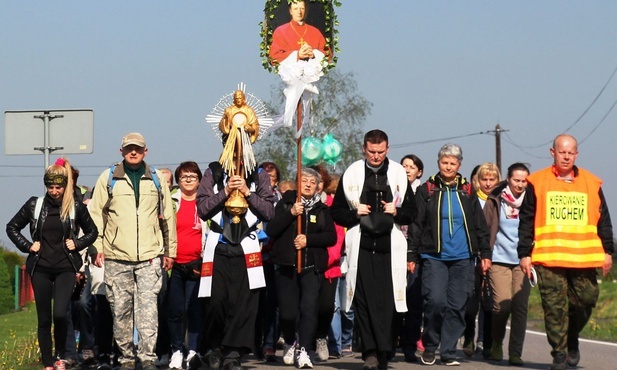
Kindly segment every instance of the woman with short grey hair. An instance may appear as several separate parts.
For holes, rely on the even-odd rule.
[[[491,263],[491,251],[487,226],[479,201],[472,193],[472,185],[458,173],[463,156],[460,146],[453,144],[446,144],[438,151],[438,162],[439,172],[416,190],[416,203],[418,210],[418,215],[411,227],[411,255],[410,270],[415,271],[417,264],[421,264],[424,320],[424,331],[422,337],[425,350],[421,358],[422,363],[432,366],[435,362],[435,351],[440,347],[441,363],[450,366],[461,365],[455,358],[457,341],[465,329],[465,311],[467,300],[473,287],[475,256],[481,256],[483,273],[487,271]]]

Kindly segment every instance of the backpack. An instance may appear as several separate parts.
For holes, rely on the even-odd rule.
[[[44,196],[42,197],[38,197],[35,204],[34,215],[33,213],[34,219],[34,229],[32,235],[36,235],[36,233],[38,225],[38,220],[42,211],[43,202],[45,197]],[[75,226],[75,204],[73,201],[72,208],[69,213],[69,218],[72,231],[73,230]]]
[[[473,193],[473,189],[471,183],[465,181],[462,185],[461,189],[457,189],[457,192],[471,196]],[[427,191],[427,200],[432,196],[435,191],[437,187],[434,182],[428,181],[425,182],[425,183]]]
[[[161,185],[158,177],[156,173],[156,168],[150,165],[150,171],[153,182],[157,190],[158,196],[158,215],[159,219],[164,219],[163,202],[163,197],[161,189]],[[113,188],[117,180],[113,175],[115,167],[121,163],[115,163],[110,166],[110,169],[107,184],[107,189],[109,200],[110,201],[113,196]]]

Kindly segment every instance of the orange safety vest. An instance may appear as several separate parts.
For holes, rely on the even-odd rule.
[[[529,176],[528,181],[533,185],[537,201],[534,225],[535,229],[534,247],[532,251],[532,263],[552,267],[581,268],[601,268],[605,260],[605,254],[601,240],[597,233],[597,226],[600,216],[601,203],[599,193],[602,181],[594,175],[587,171],[578,168],[578,175],[570,182],[557,179],[550,166]]]

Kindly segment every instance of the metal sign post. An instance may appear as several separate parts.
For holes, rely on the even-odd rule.
[[[93,152],[93,132],[94,114],[92,109],[85,109],[81,110],[46,110],[24,111],[5,111],[5,155],[30,155],[43,153],[45,169],[49,166],[51,153],[55,152],[59,154],[89,154]]]

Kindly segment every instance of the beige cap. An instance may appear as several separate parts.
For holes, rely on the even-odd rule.
[[[125,135],[122,140],[122,148],[123,148],[130,145],[136,145],[140,147],[146,147],[146,143],[144,137],[139,133],[130,133],[126,135]]]

